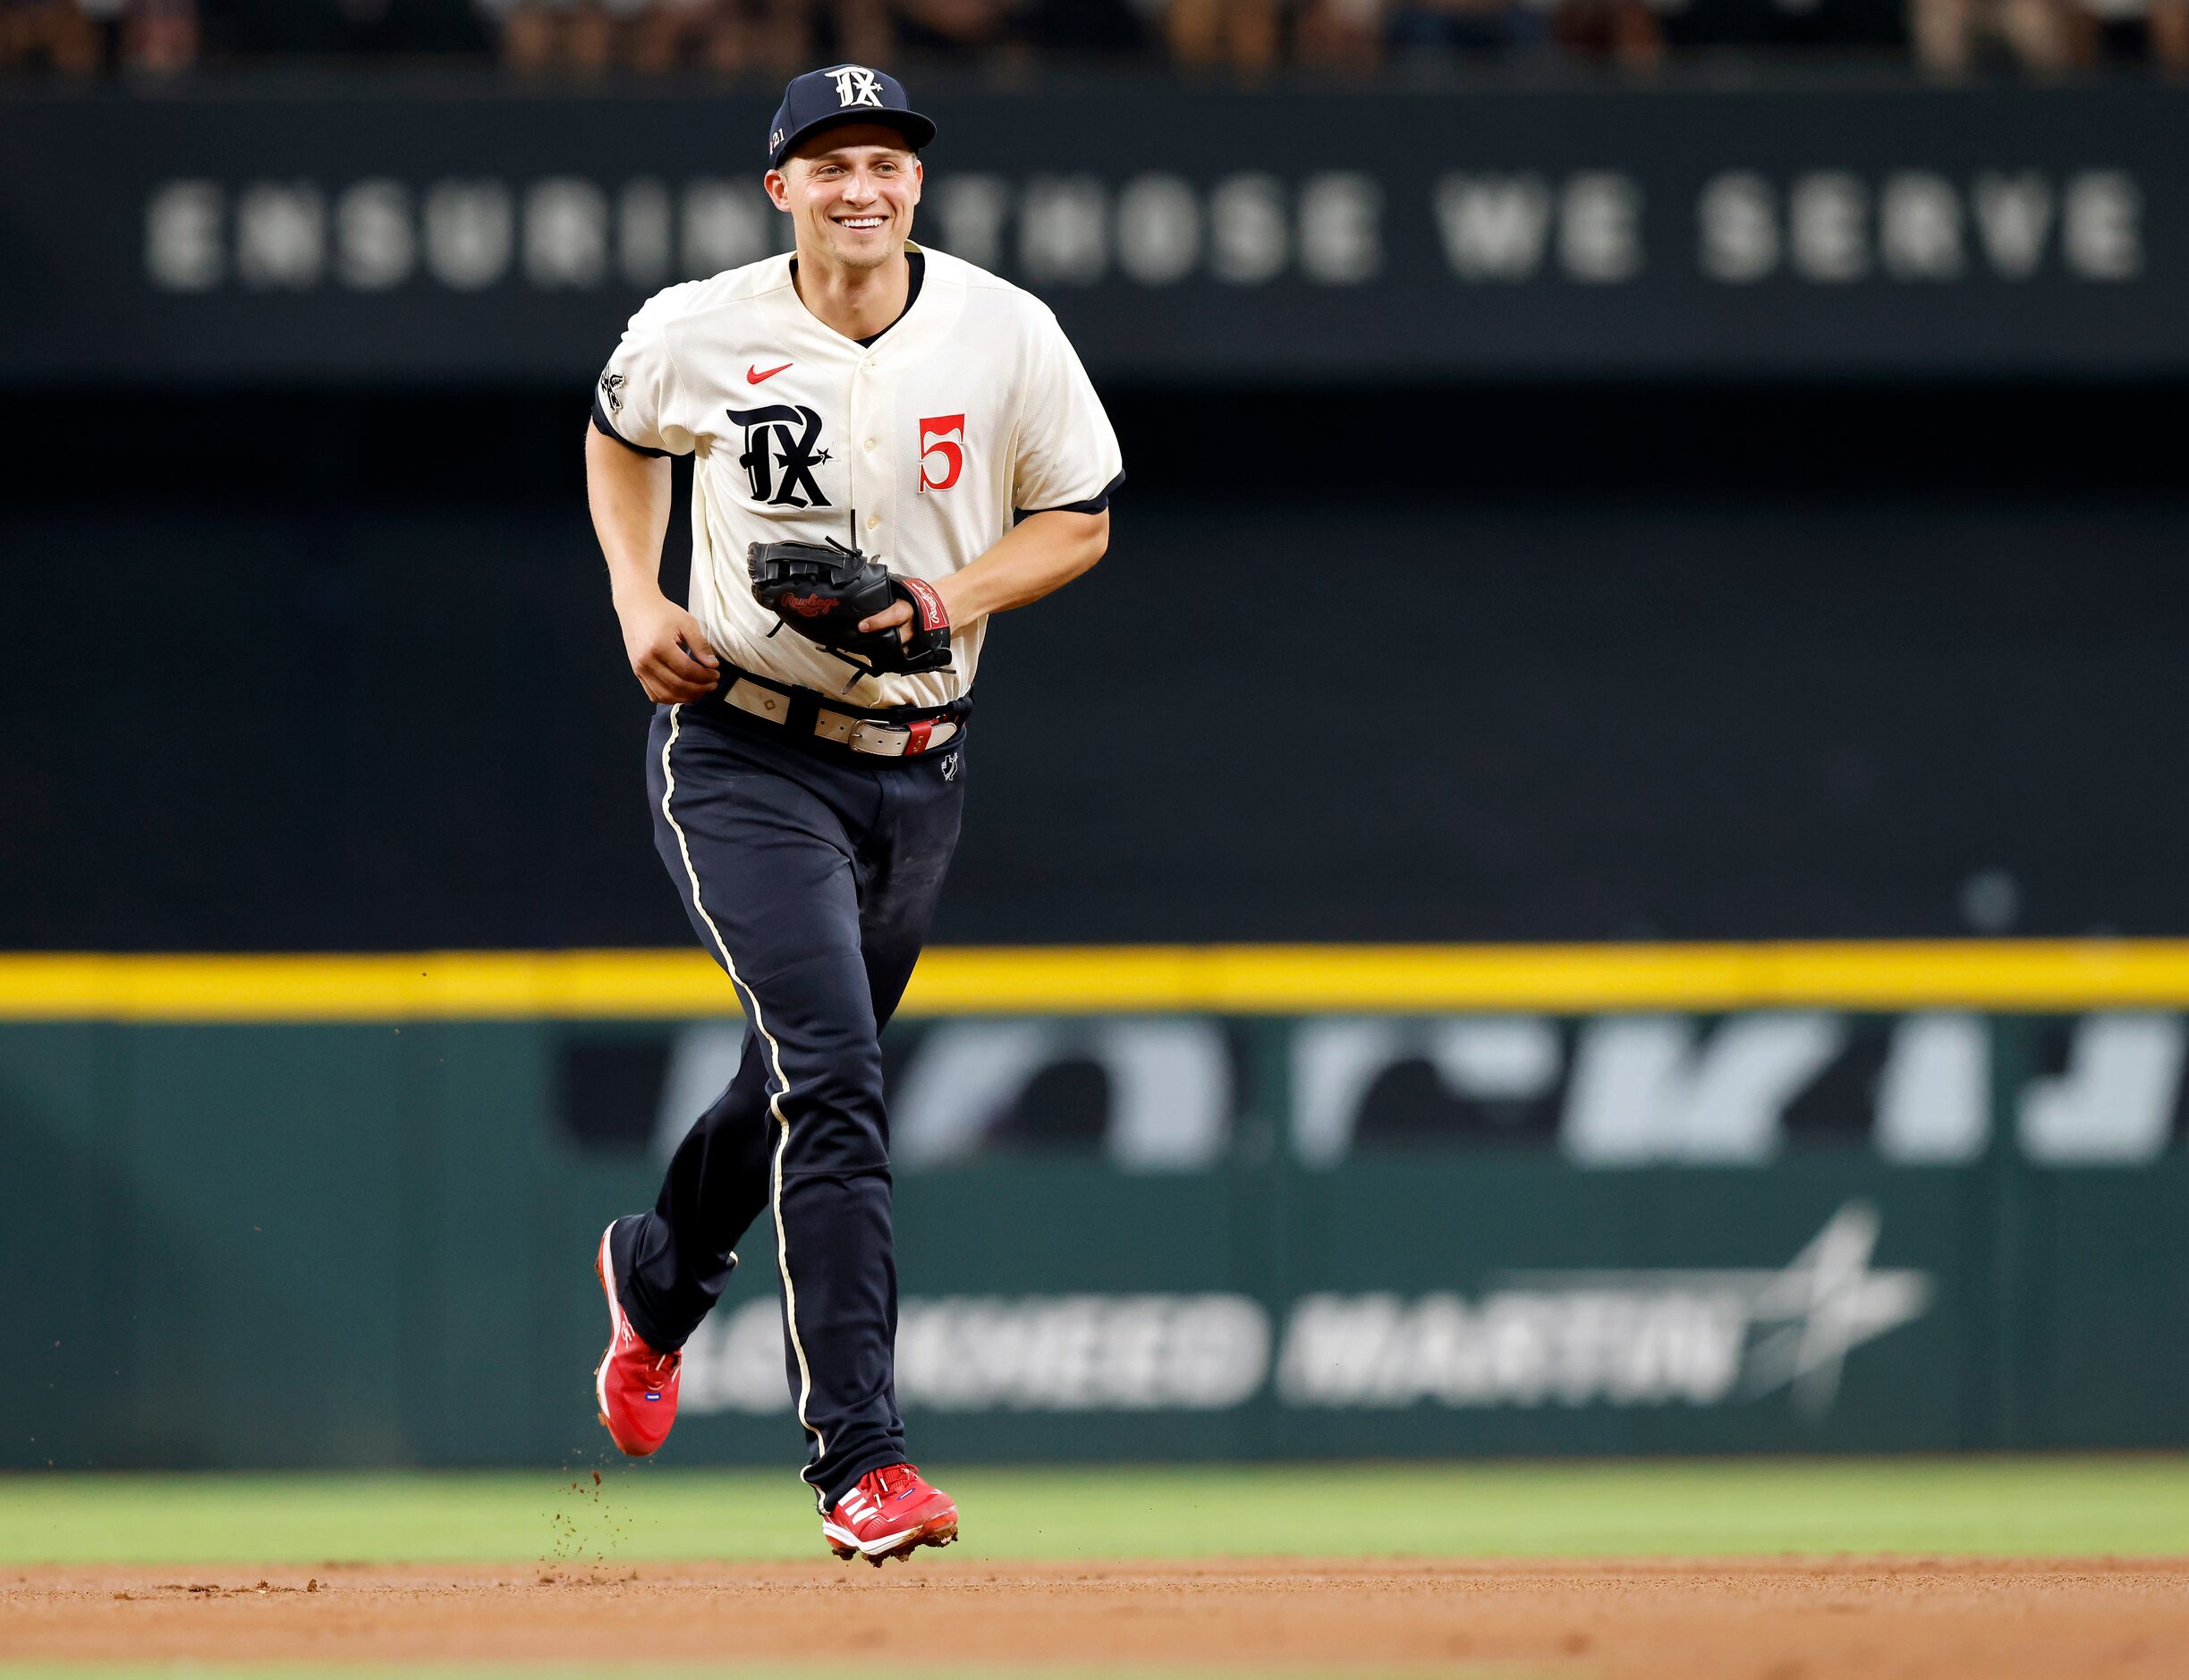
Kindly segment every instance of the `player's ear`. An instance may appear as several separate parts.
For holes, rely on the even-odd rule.
[[[924,180],[923,165],[915,153],[911,161],[911,174],[913,184],[908,200],[911,205],[916,206],[921,200]]]
[[[769,170],[764,177],[764,189],[772,202],[778,210],[788,211],[791,208],[788,201],[788,182],[785,172],[782,170]]]

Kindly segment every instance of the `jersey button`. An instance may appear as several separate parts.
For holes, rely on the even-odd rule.
[[[867,528],[870,530],[878,528],[879,523],[878,515],[870,515],[866,522]]]
[[[871,437],[864,439],[863,447],[866,452],[870,453],[877,447],[877,440]]]

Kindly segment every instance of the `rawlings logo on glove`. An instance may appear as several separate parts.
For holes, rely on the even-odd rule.
[[[924,581],[896,576],[878,561],[832,539],[824,544],[798,541],[757,542],[748,546],[747,563],[754,596],[779,622],[855,668],[853,677],[948,669],[951,665],[950,624],[939,595]],[[857,626],[898,600],[909,602],[913,612],[909,638],[895,628],[861,632]]]

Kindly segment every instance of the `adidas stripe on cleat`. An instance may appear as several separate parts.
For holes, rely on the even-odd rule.
[[[836,1557],[847,1560],[861,1557],[878,1567],[887,1559],[905,1557],[921,1546],[944,1547],[957,1540],[959,1521],[956,1506],[947,1495],[929,1485],[912,1464],[897,1464],[869,1472],[836,1504],[823,1520],[823,1536]]]

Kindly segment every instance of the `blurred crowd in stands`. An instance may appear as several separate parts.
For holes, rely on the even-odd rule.
[[[1357,74],[1389,65],[1606,64],[1644,73],[1669,57],[1740,50],[1811,56],[1817,51],[1913,61],[1938,77],[2060,74],[2100,64],[2151,62],[2173,73],[2189,72],[2189,0],[0,0],[0,76],[165,75],[199,67],[349,58],[497,60],[517,74],[564,79],[691,72],[772,81],[827,58],[1007,75],[1036,64],[1170,64],[1185,71],[1252,79],[1288,70]]]

